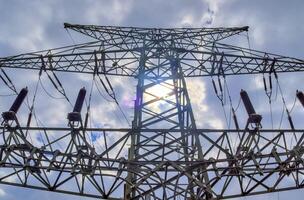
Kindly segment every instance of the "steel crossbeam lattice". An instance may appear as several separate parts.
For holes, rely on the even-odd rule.
[[[5,184],[49,191],[106,199],[223,199],[303,188],[304,184],[303,169],[304,165],[303,156],[304,130],[292,129],[262,129],[257,121],[250,119],[244,129],[211,130],[197,128],[185,80],[190,77],[227,75],[257,74],[273,71],[277,73],[304,71],[304,60],[244,48],[220,43],[224,39],[248,31],[248,27],[218,28],[188,28],[166,29],[83,25],[66,24],[65,28],[79,32],[88,36],[95,41],[60,48],[0,58],[0,69],[31,70],[79,73],[134,77],[137,81],[133,120],[130,128],[88,128],[82,118],[69,119],[69,127],[42,127],[22,126],[15,112],[6,112],[1,128],[0,139],[0,184]],[[88,134],[91,130],[103,136],[104,146],[98,150],[89,143]],[[29,135],[43,132],[41,136],[46,143],[42,146],[35,145],[29,139]],[[122,136],[114,141],[108,141],[107,137],[117,134]],[[61,133],[52,137],[54,131]],[[162,94],[157,90],[162,87]]]

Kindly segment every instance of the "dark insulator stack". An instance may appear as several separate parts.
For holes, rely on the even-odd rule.
[[[28,92],[28,90],[27,88],[23,88],[19,93],[16,98],[14,102],[9,110],[10,111],[4,112],[3,111],[2,116],[4,120],[5,121],[14,120],[16,119],[15,115],[18,111],[22,104],[24,100],[25,99]]]
[[[258,114],[256,114],[256,113],[253,106],[247,93],[245,90],[241,90],[240,95],[245,107],[249,117],[248,119],[248,123],[253,123],[260,124],[261,120],[262,120],[262,116]]]
[[[73,112],[77,112],[80,113],[85,99],[86,93],[86,91],[84,87],[79,91],[78,96],[76,102],[74,106]]]
[[[304,95],[302,91],[298,91],[297,89],[296,95],[299,100],[301,103],[304,108]]]
[[[241,90],[240,94],[245,107],[248,114],[248,115],[255,114],[255,111],[253,106],[247,93],[245,90]]]
[[[14,102],[9,110],[10,111],[16,113],[17,113],[25,98],[28,92],[28,89],[27,88],[23,88],[19,93]]]
[[[81,114],[80,114],[82,109],[86,94],[86,92],[85,88],[81,88],[79,92],[73,109],[73,112],[69,113],[67,119],[71,122],[78,122],[82,121],[81,118]]]

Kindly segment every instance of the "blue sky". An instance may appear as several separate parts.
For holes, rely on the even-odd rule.
[[[304,2],[300,0],[288,1],[266,0],[183,0],[136,0],[124,1],[88,0],[84,1],[78,0],[68,0],[64,1],[56,0],[41,1],[37,0],[12,0],[8,1],[0,0],[0,57],[62,46],[74,43],[63,27],[64,22],[83,24],[152,27],[186,27],[249,26],[250,43],[252,48],[299,58],[304,58],[302,50],[304,46],[302,39],[304,31],[303,21],[304,17],[302,10]],[[214,109],[219,105],[211,89],[210,79],[189,81],[188,86],[194,107],[203,112],[196,114],[199,126],[212,128],[217,127],[225,128],[225,122],[221,110]],[[0,185],[0,199],[11,200],[25,198],[29,200],[48,199],[85,199],[78,197]],[[36,103],[41,103],[37,110],[41,110],[40,117],[52,125],[65,124],[55,119],[64,119],[70,108],[65,102],[50,101],[47,105],[42,97]],[[267,102],[265,97],[257,97],[263,95],[263,89],[261,89],[261,76],[248,79],[240,79],[242,87],[246,88],[254,95],[258,111],[266,113]],[[102,122],[96,122],[96,126],[111,127],[120,122],[114,115],[120,115],[116,108],[103,104],[98,105],[97,99],[95,105],[97,109],[95,115],[103,118]],[[300,75],[290,74],[288,76],[282,75],[282,82],[288,105],[293,103],[295,89],[303,89]],[[123,106],[130,119],[132,114],[132,101],[134,90],[134,82],[129,81],[131,86],[126,88],[120,79],[113,79],[116,90],[121,92],[119,98],[128,102]],[[294,192],[284,192],[279,194],[269,194],[262,196],[243,198],[244,199],[277,199],[278,195],[282,199],[302,199],[303,192],[301,190]],[[19,73],[10,73],[19,88],[26,84],[33,87],[36,76],[31,72]],[[297,103],[294,115],[297,116],[295,122],[299,127],[303,127],[301,120],[301,107]],[[72,97],[75,93],[65,75],[62,75],[63,82]],[[230,80],[230,86],[235,89],[234,96],[238,95],[240,88],[238,80]],[[0,98],[0,112],[9,106],[9,99]],[[79,84],[88,84],[88,78],[75,76],[73,80]],[[244,46],[248,46],[245,34],[237,41]],[[280,105],[279,101],[274,107],[274,112],[279,113]],[[79,35],[71,33],[74,40],[82,39]],[[199,95],[195,95],[198,90],[203,92]],[[49,82],[47,86],[51,89]],[[236,102],[239,97],[235,97]],[[62,112],[58,112],[59,108]]]

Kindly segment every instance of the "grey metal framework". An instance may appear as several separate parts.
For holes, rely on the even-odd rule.
[[[107,199],[222,199],[302,188],[304,186],[303,155],[304,130],[268,130],[260,128],[259,121],[250,117],[245,129],[223,130],[197,129],[186,84],[186,77],[251,74],[263,73],[274,71],[278,73],[304,71],[304,60],[302,60],[219,43],[224,39],[248,30],[248,27],[223,28],[188,28],[166,29],[83,25],[64,24],[66,28],[82,33],[94,39],[92,42],[49,50],[0,58],[0,69],[12,68],[45,71],[57,71],[134,77],[138,80],[134,110],[134,117],[131,128],[104,129],[88,127],[81,117],[69,118],[69,127],[43,127],[21,126],[15,112],[6,112],[0,134],[0,183],[43,190]],[[103,148],[98,150],[88,141],[88,134],[93,131],[101,134]],[[39,133],[46,143],[42,146],[37,146],[30,141],[30,136]],[[166,93],[160,96],[154,90],[156,86],[163,87]],[[116,134],[122,136],[113,141],[108,138]],[[162,109],[157,109],[160,104]]]

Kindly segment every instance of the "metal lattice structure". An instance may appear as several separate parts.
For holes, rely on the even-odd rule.
[[[259,115],[251,112],[245,129],[218,130],[202,129],[197,128],[186,84],[186,77],[252,74],[272,72],[293,72],[304,71],[304,60],[297,59],[224,44],[220,41],[248,30],[248,27],[222,28],[192,28],[164,29],[64,24],[66,28],[79,32],[93,38],[93,42],[15,56],[0,58],[0,69],[12,68],[54,73],[55,71],[82,73],[97,75],[130,76],[138,80],[132,125],[128,128],[89,128],[77,109],[69,115],[69,127],[42,127],[24,126],[19,123],[15,109],[3,113],[3,123],[0,140],[0,183],[43,190],[107,199],[222,199],[302,188],[304,184],[303,171],[303,154],[304,130],[289,129],[283,130],[261,129]],[[98,151],[90,143],[87,137],[90,130],[102,134],[103,149]],[[46,143],[42,146],[37,146],[29,141],[29,135],[41,132]],[[4,72],[2,78],[10,88],[15,90],[10,80]],[[166,92],[160,97],[154,89],[162,86]],[[119,133],[120,138],[114,141],[108,141],[108,136]],[[54,131],[61,133],[52,137]],[[162,109],[155,109],[161,104]],[[295,145],[287,142],[293,140]]]

